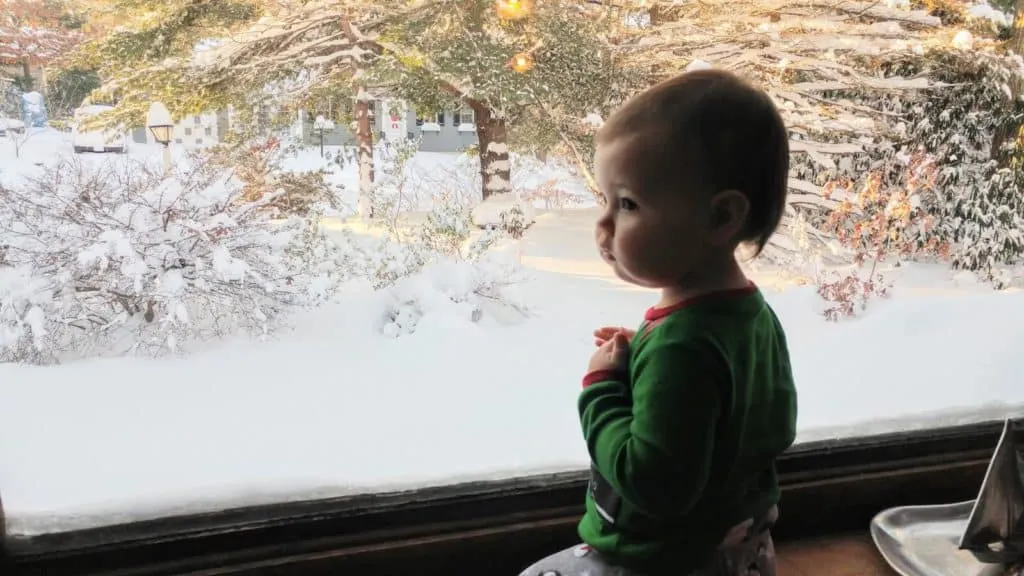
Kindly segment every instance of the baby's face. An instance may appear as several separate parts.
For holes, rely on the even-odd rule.
[[[595,239],[601,256],[623,280],[645,287],[660,288],[678,285],[705,257],[711,217],[709,204],[699,193],[688,193],[685,189],[685,174],[680,173],[674,182],[656,182],[651,178],[649,146],[642,137],[617,138],[597,148],[595,159],[595,174],[598,186],[606,202],[595,228]]]

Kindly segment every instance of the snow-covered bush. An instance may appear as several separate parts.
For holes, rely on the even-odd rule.
[[[855,186],[852,180],[830,182],[825,189],[825,198],[840,197],[838,206],[830,215],[824,227],[852,254],[853,267],[843,272],[818,273],[816,280],[818,294],[829,304],[823,313],[829,321],[852,316],[865,309],[872,298],[888,296],[892,286],[882,275],[879,265],[886,261],[916,258],[943,259],[948,258],[949,244],[936,231],[936,218],[925,211],[923,205],[933,194],[937,174],[933,157],[919,153],[904,159],[904,184],[897,187],[886,184],[882,174],[872,173]]]
[[[983,277],[998,284],[1000,266],[1016,264],[1024,254],[1024,175],[1019,168],[1024,150],[1019,144],[1019,128],[1024,117],[1024,103],[1011,97],[1011,86],[1022,82],[1021,58],[978,52],[933,52],[927,61],[916,65],[935,79],[947,83],[948,87],[926,93],[913,106],[911,120],[907,126],[907,138],[934,156],[938,167],[934,201],[924,207],[938,218],[938,230],[951,244],[951,262],[954,268],[980,272]]]
[[[506,309],[521,317],[528,315],[529,311],[517,298],[512,289],[524,279],[522,270],[513,262],[489,254],[479,260],[471,261],[439,260],[427,265],[418,274],[403,278],[387,291],[387,311],[381,323],[381,330],[385,335],[396,337],[413,333],[423,318],[431,313],[452,313],[474,322],[480,321],[485,315],[485,310]]]
[[[409,176],[406,170],[407,165],[419,150],[421,139],[400,139],[396,141],[381,141],[376,145],[375,160],[376,176],[374,184],[373,205],[373,217],[383,223],[391,235],[396,236],[400,235],[400,225],[403,214],[417,209],[419,200],[414,184],[409,182]]]
[[[385,293],[388,303],[380,328],[385,335],[396,336],[412,333],[424,315],[454,306],[457,312],[476,322],[482,317],[484,303],[513,309],[524,314],[526,309],[508,297],[507,289],[523,280],[518,262],[506,260],[492,250],[504,235],[498,230],[479,231],[472,225],[471,214],[472,203],[458,179],[443,178],[443,174],[454,171],[443,169],[425,177],[404,169],[415,151],[413,144],[391,146],[381,152],[386,170],[378,180],[375,216],[384,228],[385,236],[376,239],[360,238],[353,234],[343,235],[340,267],[365,280],[373,288]],[[431,207],[422,223],[411,225],[405,217],[420,204],[418,193],[430,193]],[[433,190],[412,190],[426,184],[434,186]]]
[[[1018,263],[1024,254],[1024,203],[1020,192],[1024,187],[1024,172],[1018,169],[1024,150],[1018,143],[1017,131],[1024,116],[1024,103],[1012,97],[1011,86],[1021,83],[1021,58],[983,50],[966,51],[943,47],[926,50],[907,50],[879,55],[860,55],[846,62],[881,78],[875,82],[906,82],[908,78],[926,78],[935,85],[927,89],[879,90],[875,88],[846,89],[823,92],[822,97],[842,104],[846,110],[875,110],[875,117],[866,122],[851,117],[843,120],[845,126],[865,125],[872,135],[852,137],[823,123],[816,130],[802,129],[808,138],[848,151],[825,157],[820,153],[794,153],[791,176],[821,188],[835,181],[846,181],[859,189],[875,179],[883,190],[906,189],[911,178],[907,158],[923,153],[933,159],[937,177],[926,193],[919,194],[920,210],[930,217],[928,236],[949,246],[949,261],[954,268],[975,271],[998,285],[1002,267]],[[824,230],[834,210],[843,210],[840,198],[814,198],[814,202],[800,207],[803,215],[815,230]]]
[[[278,216],[291,215],[305,216],[324,208],[338,209],[339,191],[327,181],[324,169],[303,171],[283,170],[282,165],[287,149],[277,137],[270,138],[244,145],[227,145],[192,155],[197,163],[232,171],[234,175],[243,185],[243,200],[256,201],[269,195],[274,196],[268,207]]]
[[[0,189],[0,361],[55,362],[67,357],[138,352],[154,354],[178,350],[188,342],[224,335],[241,328],[263,334],[275,327],[275,320],[289,308],[316,303],[329,297],[338,280],[335,249],[318,228],[317,216],[276,218],[277,203],[287,192],[280,190],[251,199],[232,173],[201,162],[165,178],[134,161],[89,168],[76,161],[63,161],[16,188]]]

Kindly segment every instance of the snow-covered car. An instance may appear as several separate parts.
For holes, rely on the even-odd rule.
[[[128,132],[122,128],[97,130],[88,130],[79,128],[87,119],[108,111],[113,110],[113,106],[101,105],[88,105],[75,110],[72,125],[72,142],[75,153],[92,152],[109,152],[124,153],[128,151],[129,137]]]
[[[0,136],[6,136],[8,132],[19,133],[25,133],[25,123],[17,119],[4,117],[0,116]]]

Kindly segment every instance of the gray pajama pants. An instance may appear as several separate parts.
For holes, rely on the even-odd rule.
[[[778,509],[774,507],[759,521],[750,519],[733,527],[721,542],[705,568],[681,576],[776,576],[775,550],[770,531],[778,516]],[[611,564],[586,545],[582,544],[558,552],[539,561],[522,572],[519,576],[645,576]]]

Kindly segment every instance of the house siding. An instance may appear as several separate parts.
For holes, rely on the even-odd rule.
[[[444,113],[444,124],[440,125],[435,122],[432,126],[428,124],[426,128],[417,124],[417,117],[415,111],[409,110],[404,112],[405,138],[420,138],[420,150],[427,152],[461,152],[478,143],[475,130],[464,125],[454,126],[454,112],[448,111]],[[324,144],[328,146],[356,146],[355,135],[348,126],[339,124],[332,130],[324,132]],[[310,146],[320,146],[320,134],[313,129],[313,120],[307,117],[302,122],[303,143]],[[385,115],[375,113],[373,119],[373,127],[375,142],[389,137],[384,127]]]

